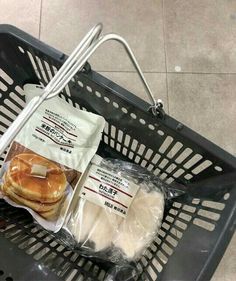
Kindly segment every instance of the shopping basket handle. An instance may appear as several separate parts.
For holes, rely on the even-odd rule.
[[[116,34],[107,34],[105,35],[100,37],[88,47],[86,51],[81,55],[79,59],[66,75],[62,79],[57,86],[57,89],[51,93],[48,97],[49,98],[53,97],[63,90],[63,89],[74,75],[79,71],[77,70],[82,68],[82,67],[97,49],[103,44],[108,41],[113,40],[119,42],[124,48],[127,54],[135,68],[143,84],[147,94],[150,99],[152,104],[150,107],[154,115],[157,115],[162,114],[163,116],[163,108],[162,110],[163,105],[161,100],[160,99],[156,100],[155,99],[149,86],[139,65],[131,49],[128,44],[124,38]]]
[[[154,97],[139,65],[131,49],[126,41],[121,36],[114,34],[107,34],[101,37],[102,25],[100,22],[88,32],[77,47],[75,49],[45,88],[40,96],[33,98],[26,106],[0,139],[0,155],[1,155],[23,127],[27,121],[42,103],[46,99],[52,98],[60,93],[77,72],[81,70],[89,58],[95,51],[99,47],[104,43],[110,40],[115,40],[122,44],[139,75],[147,93],[152,103],[151,109],[154,115],[158,115],[158,110],[162,108],[162,103],[160,100],[156,101]]]

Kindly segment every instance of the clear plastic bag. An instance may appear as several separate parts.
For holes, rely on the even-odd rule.
[[[161,225],[165,206],[165,200],[167,195],[165,186],[161,181],[146,170],[137,165],[119,160],[111,159],[96,159],[90,166],[82,180],[73,201],[67,217],[67,222],[64,228],[73,238],[68,240],[67,235],[67,242],[74,249],[76,240],[78,249],[86,256],[98,258],[115,263],[120,265],[138,260],[155,238]]]

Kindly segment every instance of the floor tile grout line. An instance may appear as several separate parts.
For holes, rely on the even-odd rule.
[[[168,114],[170,114],[169,107],[169,100],[168,85],[167,64],[167,53],[166,49],[165,34],[165,25],[164,8],[164,0],[162,0],[162,28],[163,36],[164,52],[165,63],[166,79],[165,78],[166,86],[167,102],[167,108]]]
[[[41,0],[40,5],[40,9],[39,24],[39,34],[38,35],[40,41],[41,35],[41,31],[42,17],[42,12],[43,0]]]
[[[171,72],[159,71],[143,71],[143,73],[152,74],[173,74],[180,75],[185,74],[202,75],[236,75],[236,72],[185,72],[183,71],[179,72],[169,71]],[[92,69],[93,70],[97,72],[101,72],[122,73],[136,73],[135,71],[131,70],[107,70],[93,69],[93,66]]]

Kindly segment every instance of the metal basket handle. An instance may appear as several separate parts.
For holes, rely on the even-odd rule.
[[[83,67],[92,54],[96,51],[97,48],[107,41],[114,40],[120,43],[124,48],[136,70],[138,73],[146,91],[150,99],[152,104],[151,109],[154,115],[158,115],[158,114],[162,108],[162,103],[160,99],[156,101],[147,82],[139,65],[131,49],[126,41],[121,36],[114,34],[108,34],[101,36],[102,29],[103,27],[101,23],[99,23],[88,32],[79,44],[65,62],[52,79],[44,89],[41,95],[33,98],[26,106],[6,131],[0,140],[0,156],[8,146],[13,140],[31,116],[37,109],[41,105],[44,100],[51,98],[59,94],[78,71],[82,70]]]

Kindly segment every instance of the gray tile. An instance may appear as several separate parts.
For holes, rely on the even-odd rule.
[[[114,32],[124,37],[129,43],[140,62],[142,68],[146,71],[156,71],[160,72],[165,71],[164,40],[163,37],[162,12],[162,0],[136,0],[135,3],[131,0],[110,1],[84,0],[54,0],[50,1],[43,1],[42,14],[42,18],[41,39],[51,45],[68,54],[72,51],[86,33],[98,22],[103,22],[104,26],[104,33]],[[106,42],[95,54],[91,61],[95,70],[106,71],[128,71],[132,71],[133,69],[121,46],[117,45],[117,42]]]
[[[148,102],[150,102],[148,97],[145,91],[141,81],[137,73],[129,72],[100,72],[100,74],[101,74],[114,82],[119,85],[128,90],[142,99]],[[160,98],[163,101],[166,112],[168,112],[167,94],[166,87],[166,74],[161,73],[144,73],[146,79],[156,99]]]
[[[167,59],[167,68],[169,72],[175,71],[176,66],[181,68],[182,72],[192,72],[229,73],[227,72],[236,73],[236,67],[236,6],[234,0],[215,1],[209,0],[164,0],[164,19]]]
[[[212,281],[231,281],[236,280],[236,235],[235,233],[222,259],[218,267],[211,280]]]
[[[182,122],[231,153],[236,155],[236,132],[235,128],[236,116],[236,100],[235,96],[236,82],[236,75],[232,74],[168,74],[168,89],[170,114],[178,120]]]
[[[39,36],[40,13],[40,10],[41,0],[30,0],[32,1],[24,0],[19,1],[11,0],[0,0],[0,24],[9,24],[14,25],[17,27],[38,38]]]

